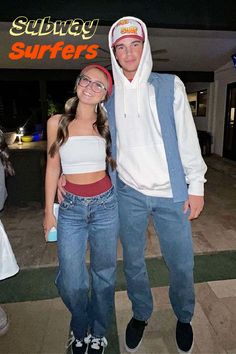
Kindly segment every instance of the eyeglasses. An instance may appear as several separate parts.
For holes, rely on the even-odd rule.
[[[82,87],[86,87],[91,84],[91,86],[92,90],[96,93],[100,93],[104,90],[107,91],[107,90],[103,84],[97,81],[93,81],[91,80],[87,77],[83,75],[79,77],[78,85],[80,85]]]

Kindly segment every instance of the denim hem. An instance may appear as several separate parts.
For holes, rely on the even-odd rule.
[[[184,323],[186,324],[191,323],[192,317],[191,317],[190,321],[188,318],[187,320],[185,319],[181,320],[183,319],[177,318],[179,322]]]
[[[151,317],[150,315],[147,319],[145,316],[145,319],[141,318],[138,317],[140,316],[135,316],[133,313],[133,318],[139,321],[148,322]]]
[[[105,334],[101,335],[94,335],[92,332],[90,333],[92,337],[101,339],[101,338],[105,337]]]

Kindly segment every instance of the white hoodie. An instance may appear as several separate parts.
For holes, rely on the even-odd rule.
[[[115,88],[115,109],[117,133],[117,169],[119,177],[128,185],[146,195],[162,197],[172,197],[172,193],[166,157],[157,110],[154,87],[148,83],[148,79],[152,70],[152,60],[146,25],[139,19],[128,16],[124,18],[131,18],[141,23],[145,38],[142,55],[138,69],[131,83],[124,75],[122,69],[119,65],[112,50],[112,30],[121,19],[114,23],[109,32],[109,44]],[[204,174],[206,171],[206,166],[201,156],[195,127],[188,102],[186,97],[184,85],[178,77],[175,77],[175,92],[174,111],[181,158],[186,176],[187,183],[190,183],[189,194],[203,195]]]

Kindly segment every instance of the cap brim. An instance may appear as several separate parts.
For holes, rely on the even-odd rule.
[[[115,41],[112,45],[113,46],[117,45],[119,41],[120,42],[122,39],[127,38],[132,38],[137,39],[141,41],[144,41],[144,38],[138,35],[134,35],[128,34],[127,35],[123,35]]]

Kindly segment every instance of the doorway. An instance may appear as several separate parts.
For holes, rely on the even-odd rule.
[[[224,142],[223,155],[225,157],[236,161],[236,82],[234,83],[228,84],[227,89],[226,111],[225,120]]]

